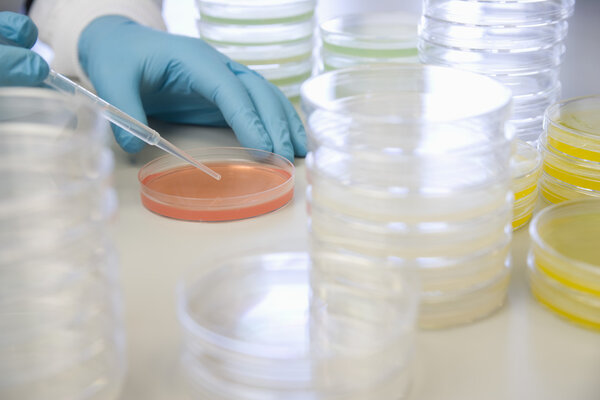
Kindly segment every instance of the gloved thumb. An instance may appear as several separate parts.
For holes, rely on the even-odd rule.
[[[119,78],[115,77],[113,73],[112,76],[102,78],[96,77],[90,77],[94,85],[99,96],[109,103],[120,109],[142,123],[147,124],[147,120],[140,95],[139,87],[133,83],[136,79]],[[112,124],[114,136],[118,144],[128,153],[137,153],[145,146],[144,142],[123,129]]]

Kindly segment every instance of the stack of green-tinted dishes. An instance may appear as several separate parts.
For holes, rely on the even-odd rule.
[[[304,80],[311,76],[313,65],[312,60],[315,0],[196,0],[200,16],[198,23],[199,34],[206,41],[222,53],[254,70],[279,87],[288,98],[292,99],[298,96],[300,86]]]
[[[418,63],[417,40],[418,16],[405,13],[394,12],[382,14],[377,13],[348,15],[334,18],[320,24],[320,33],[322,44],[320,53],[321,57],[321,65],[324,70],[330,70],[343,68],[361,64],[384,63]]]

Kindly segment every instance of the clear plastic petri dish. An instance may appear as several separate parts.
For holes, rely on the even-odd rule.
[[[320,23],[320,33],[323,47],[328,53],[354,58],[358,61],[364,59],[373,59],[382,61],[408,58],[413,58],[417,56],[417,36],[418,16],[406,13],[393,12],[389,13],[354,14],[337,17]]]
[[[514,206],[512,226],[514,231],[524,226],[532,218],[533,214],[538,198],[539,190],[537,185],[532,192],[525,196],[515,201]]]
[[[510,261],[507,257],[503,267],[498,274],[487,281],[479,282],[468,288],[453,292],[431,292],[422,294],[419,312],[418,326],[424,329],[438,329],[473,322],[488,316],[502,307],[506,298],[508,285],[510,281]]]
[[[540,151],[534,146],[521,140],[517,139],[513,142],[511,161],[512,188],[516,202],[527,196],[531,193],[535,191],[539,177],[541,173],[542,161],[542,157]]]
[[[312,18],[316,4],[316,0],[196,0],[196,4],[201,17],[206,20],[219,23],[238,24],[262,24],[292,22],[308,18]]]
[[[309,58],[290,63],[278,64],[250,65],[249,67],[260,74],[272,83],[278,86],[284,86],[297,83],[302,83],[312,75],[313,64],[311,59]]]
[[[600,191],[587,189],[572,185],[562,181],[550,175],[543,171],[539,183],[539,189],[544,199],[550,203],[558,203],[569,200],[592,198],[600,198]]]
[[[348,168],[349,157],[345,161],[338,156],[327,152],[323,153],[319,150],[307,154],[306,163],[311,197],[315,203],[352,217],[382,223],[438,223],[442,221],[446,224],[480,218],[494,213],[512,203],[510,192],[510,178],[506,168],[496,174],[492,167],[487,172],[480,168],[481,175],[473,174],[468,171],[462,174],[452,173],[438,175],[443,170],[444,164],[433,163],[428,165],[427,160],[421,159],[421,164],[413,165],[414,159],[409,158],[403,162],[393,164],[395,169],[409,171],[419,169],[422,175],[408,173],[406,177],[399,176],[391,177],[387,174],[375,172],[386,169],[385,163],[378,169],[366,169],[362,163],[349,163],[364,172],[361,176],[352,176],[354,169]],[[431,175],[425,174],[428,168],[434,169]],[[434,157],[434,160],[447,160],[450,156],[446,158]]]
[[[546,110],[544,121],[548,144],[565,154],[584,160],[595,162],[600,162],[600,96],[589,96],[565,100],[551,106]]]
[[[531,51],[508,50],[502,51],[473,49],[464,47],[453,47],[447,46],[420,38],[418,46],[421,61],[428,64],[456,67],[474,72],[488,75],[493,74],[517,74],[530,73],[559,67],[564,57],[566,48],[563,41],[542,49]]]
[[[453,0],[424,0],[423,11],[425,16],[459,24],[493,26],[532,26],[550,23],[568,18],[574,12],[575,0],[477,0],[473,1]]]
[[[379,65],[377,66],[357,66],[343,70],[328,72],[315,77],[305,83],[302,89],[302,106],[307,116],[317,109],[335,112],[358,111],[354,108],[363,107],[361,111],[372,118],[372,122],[381,121],[386,114],[390,115],[394,110],[390,106],[381,108],[383,100],[369,108],[367,99],[374,94],[391,96],[386,100],[404,101],[408,105],[412,100],[426,108],[420,111],[425,114],[428,121],[439,123],[479,117],[486,114],[486,121],[491,123],[506,116],[510,111],[512,93],[507,88],[490,78],[469,72],[437,66],[409,65]],[[445,101],[454,98],[459,91],[467,91],[469,101],[458,109],[449,110],[447,106],[441,106]],[[405,115],[401,115],[408,123],[424,123],[421,116],[415,117],[416,108],[406,107]],[[497,132],[497,126],[488,126],[489,130]]]
[[[407,56],[392,58],[361,57],[355,56],[350,56],[343,54],[331,52],[322,47],[319,50],[320,64],[319,68],[325,72],[340,69],[352,67],[357,65],[366,64],[372,65],[381,64],[410,64],[419,63],[419,59],[417,55],[413,56]]]
[[[273,44],[287,44],[291,42],[310,39],[313,34],[315,23],[310,15],[307,19],[291,22],[267,24],[250,24],[246,25],[228,24],[207,21],[201,19],[196,23],[201,37],[216,45],[235,45],[239,46],[244,45]]]
[[[177,219],[197,221],[222,221],[242,219],[264,214],[281,208],[292,199],[294,191],[294,165],[281,156],[261,150],[229,147],[195,149],[188,151],[190,155],[221,174],[222,179],[218,181],[171,156],[162,156],[141,167],[138,177],[140,183],[142,204],[151,211],[164,216]]]
[[[565,286],[600,297],[600,248],[598,244],[598,238],[600,234],[600,199],[586,199],[564,202],[544,209],[535,218],[530,227],[530,233],[532,240],[532,253],[535,259],[536,267],[548,276]]]
[[[184,279],[178,286],[177,307],[184,343],[182,355],[183,368],[193,393],[214,399],[235,400],[279,398],[334,399],[340,398],[358,400],[367,393],[374,393],[380,398],[393,398],[405,393],[408,387],[407,364],[412,353],[412,335],[404,336],[413,330],[418,294],[403,280],[385,286],[394,290],[395,296],[389,297],[387,305],[377,310],[369,305],[382,304],[376,297],[361,298],[366,310],[377,311],[366,319],[355,313],[361,308],[338,308],[334,300],[342,293],[329,284],[318,289],[331,307],[321,307],[311,299],[311,282],[318,284],[330,283],[324,275],[322,279],[313,278],[311,265],[315,261],[314,274],[327,273],[327,266],[344,266],[345,271],[373,271],[374,264],[356,256],[320,253],[314,261],[304,252],[252,253],[214,260],[205,270]],[[368,279],[362,283],[368,292],[375,295],[380,287],[376,280]],[[351,330],[330,331],[344,322]],[[402,269],[387,269],[390,273],[401,277],[404,273]],[[377,316],[387,320],[386,327],[373,322]],[[342,296],[347,300],[357,299],[349,290]],[[394,331],[393,341],[385,333]],[[354,290],[362,291],[358,285]]]
[[[381,222],[358,218],[341,213],[336,207],[327,207],[318,202],[313,202],[309,193],[307,193],[312,235],[329,244],[362,254],[379,257],[393,256],[402,259],[443,259],[464,258],[510,239],[506,227],[510,222],[512,209],[508,205],[476,219],[447,222],[443,221],[424,223]]]
[[[600,162],[582,160],[578,158],[562,152],[547,143],[546,138],[540,139],[540,147],[542,151],[544,161],[543,165],[543,169],[545,173],[565,183],[581,188],[596,191],[600,191]]]
[[[283,43],[269,44],[258,44],[254,45],[242,44],[224,44],[216,42],[214,43],[209,40],[206,41],[212,45],[218,50],[232,59],[246,65],[272,65],[302,62],[307,59],[310,59],[313,49],[313,39],[310,37],[303,39]]]
[[[574,322],[585,327],[600,330],[600,296],[565,285],[554,279],[543,271],[539,266],[535,257],[531,253],[528,259],[528,275],[531,292],[537,300],[558,315],[571,322]]]
[[[420,30],[421,37],[428,41],[450,47],[482,50],[513,51],[534,51],[546,48],[564,40],[568,31],[568,24],[566,20],[551,21],[545,24],[537,24],[529,26],[504,25],[461,24],[450,21],[425,16],[421,19]]]

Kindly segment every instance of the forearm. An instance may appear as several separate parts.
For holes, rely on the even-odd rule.
[[[87,78],[79,63],[78,58],[77,46],[81,33],[90,22],[103,15],[121,15],[140,23],[157,29],[166,30],[161,12],[162,0],[35,0],[29,11],[30,16],[38,27],[40,39],[52,47],[54,55],[51,65],[61,73],[77,77],[87,83]]]

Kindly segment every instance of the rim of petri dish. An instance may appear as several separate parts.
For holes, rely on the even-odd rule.
[[[600,126],[596,129],[587,130],[583,129],[576,129],[565,125],[558,120],[560,117],[564,108],[570,105],[581,104],[579,103],[595,102],[600,110],[600,95],[593,95],[591,96],[586,96],[571,98],[553,104],[547,108],[544,114],[544,127],[548,135],[548,137],[560,142],[574,147],[579,150],[580,145],[569,144],[567,139],[564,143],[563,140],[566,139],[563,135],[552,135],[553,128],[581,138],[596,142],[600,146]],[[600,147],[597,151],[593,150],[586,150],[589,152],[600,152]]]
[[[596,277],[600,279],[600,262],[596,265],[572,258],[565,255],[544,240],[543,235],[540,231],[542,230],[545,224],[553,219],[557,216],[564,218],[576,215],[584,215],[587,213],[600,214],[600,200],[596,199],[575,199],[552,205],[539,212],[533,219],[530,224],[529,233],[534,245],[540,248],[544,253],[548,254],[564,263],[570,264],[573,269],[578,269]]]
[[[143,166],[138,173],[142,203],[148,209],[157,214],[176,219],[194,221],[229,221],[254,217],[279,209],[288,203],[293,198],[295,172],[294,165],[282,156],[262,150],[237,147],[213,147],[188,150],[188,154],[221,173],[222,179],[217,181],[191,166],[170,155],[161,156]],[[199,183],[213,191],[213,194],[192,193],[188,190],[178,190],[187,186],[173,186],[170,190],[153,188],[153,184],[160,184],[157,180],[166,177],[170,180],[170,174],[179,173],[179,179],[187,178],[189,185]],[[235,176],[224,170],[228,165],[243,169],[246,177],[244,181],[235,181]],[[230,192],[214,192],[225,184],[229,182]],[[254,185],[235,192],[240,182]],[[272,178],[272,182],[267,181]]]
[[[42,117],[42,121],[36,124],[27,123],[28,126],[38,126],[44,124],[43,116],[57,113],[61,107],[61,119],[52,121],[56,123],[61,122],[65,125],[57,124],[56,128],[66,128],[72,123],[82,124],[86,127],[69,131],[73,133],[63,141],[57,141],[61,146],[56,149],[58,154],[85,144],[101,143],[106,136],[105,121],[96,110],[76,97],[65,95],[51,89],[31,87],[1,87],[0,92],[0,103],[8,99],[13,107],[17,108],[18,102],[25,102],[29,105],[28,112],[22,115],[16,115],[12,114],[8,116],[0,115],[0,125],[15,123],[15,118],[17,122],[14,126],[19,126],[24,124],[19,118],[34,117]],[[75,130],[85,130],[86,136],[83,140],[78,140]]]
[[[308,266],[310,262],[310,257],[307,253],[297,252],[265,253],[263,254],[252,251],[248,254],[239,254],[231,259],[213,258],[211,267],[193,275],[195,270],[188,271],[188,277],[178,283],[177,292],[177,312],[181,326],[184,330],[194,335],[194,339],[199,339],[217,346],[225,350],[263,359],[284,360],[302,360],[310,357],[308,349],[284,344],[253,343],[241,338],[219,332],[206,326],[192,315],[190,305],[199,294],[194,292],[207,286],[214,287],[213,282],[220,282],[234,287],[244,285],[239,278],[247,273],[252,279],[259,279],[263,286],[258,288],[254,287],[247,287],[256,295],[256,290],[261,289],[267,293],[285,283],[305,288],[306,300],[306,311],[308,311],[309,281]],[[307,320],[287,319],[281,322],[306,324]],[[215,301],[203,291],[204,303]],[[237,330],[233,333],[245,334],[244,330]],[[277,275],[283,276],[278,281]],[[215,324],[221,321],[211,321]],[[257,307],[261,304],[252,304]]]
[[[511,159],[512,179],[515,186],[515,192],[518,193],[531,187],[536,185],[538,175],[536,172],[540,170],[542,165],[542,154],[535,146],[520,139],[515,139],[513,143],[513,153]]]
[[[479,99],[455,112],[446,112],[426,121],[419,117],[368,116],[368,120],[375,122],[398,123],[419,123],[426,122],[437,123],[450,122],[479,117],[496,112],[505,113],[512,105],[512,94],[510,90],[492,78],[472,72],[441,66],[410,64],[361,65],[340,70],[330,71],[314,77],[306,81],[301,88],[302,106],[308,116],[316,109],[343,114],[345,102],[377,95],[388,95],[406,92],[439,97],[455,98],[460,87],[464,98]],[[356,82],[363,82],[373,86],[362,90]],[[485,92],[485,102],[480,98]],[[360,119],[360,114],[354,117]]]
[[[324,47],[332,46],[332,51],[366,51],[370,50],[381,51],[391,51],[390,56],[399,56],[395,54],[400,50],[414,49],[414,55],[416,55],[419,16],[402,12],[386,13],[353,14],[331,18],[321,23],[319,27]]]
[[[45,193],[40,195],[22,196],[16,204],[14,198],[0,198],[0,220],[4,220],[18,218],[20,212],[25,212],[31,213],[48,207],[49,203],[60,201],[68,201],[69,197],[82,193],[87,190],[93,190],[94,187],[99,187],[105,182],[109,182],[113,172],[114,166],[114,158],[113,153],[107,148],[101,150],[98,160],[98,168],[91,172],[89,177],[80,176],[62,187],[60,192]],[[32,172],[39,173],[41,172],[34,164]],[[24,172],[29,172],[26,168]],[[49,173],[50,177],[53,174]]]
[[[551,166],[554,170],[558,170],[564,174],[573,176],[576,179],[580,178],[585,179],[594,183],[600,183],[600,161],[591,161],[582,159],[562,151],[549,144],[546,137],[542,137],[538,142],[544,157],[544,168]],[[565,182],[574,186],[583,187],[570,182]],[[593,187],[588,189],[596,190]],[[567,165],[569,169],[563,167]],[[559,164],[563,162],[563,166]],[[554,157],[554,160],[549,159]]]
[[[600,298],[592,294],[565,285],[549,276],[537,266],[534,254],[529,252],[527,259],[527,272],[529,281],[530,289],[539,302],[555,314],[569,322],[578,324],[581,326],[598,330],[600,326],[599,322],[593,321],[593,316],[588,319],[589,315],[581,315],[581,312],[573,312],[572,304],[574,303],[583,308],[600,307]],[[548,289],[555,291],[554,295],[548,295]],[[571,306],[564,306],[566,300],[571,303]],[[546,287],[540,289],[540,285]],[[557,302],[557,296],[561,298]],[[562,307],[556,304],[560,303]],[[544,291],[544,294],[539,293]]]

